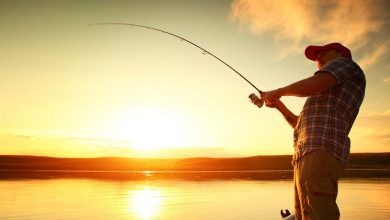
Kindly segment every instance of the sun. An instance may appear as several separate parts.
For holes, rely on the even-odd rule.
[[[110,118],[108,125],[109,130],[108,134],[109,138],[123,142],[127,142],[129,147],[141,151],[147,151],[165,148],[173,148],[182,147],[190,144],[192,137],[189,135],[192,133],[188,118],[184,117],[175,110],[158,107],[139,107],[114,113]]]

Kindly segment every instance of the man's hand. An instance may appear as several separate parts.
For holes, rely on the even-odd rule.
[[[258,97],[253,93],[249,95],[249,97],[251,100],[251,102],[260,108],[263,106],[264,102],[263,100]]]
[[[277,108],[278,106],[278,104],[279,106],[281,102],[280,100],[276,100],[268,101],[270,100],[265,100],[265,105],[270,108]]]
[[[261,95],[261,98],[265,100],[267,103],[267,101],[269,102],[273,102],[280,99],[282,95],[280,89],[276,89],[278,90],[273,90],[265,92],[264,91]]]

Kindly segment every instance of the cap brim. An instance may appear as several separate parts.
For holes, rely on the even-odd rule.
[[[322,52],[323,48],[322,46],[308,46],[305,50],[305,54],[306,58],[310,59],[308,60],[316,61],[316,59],[318,55],[318,54]]]
[[[305,50],[305,55],[309,60],[316,61],[316,60],[318,56],[321,52],[331,50],[335,50],[339,52],[342,56],[347,58],[352,59],[351,51],[346,47],[339,43],[333,43],[322,46],[316,46],[312,45],[307,47]]]

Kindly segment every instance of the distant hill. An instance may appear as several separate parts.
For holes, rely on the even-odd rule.
[[[141,171],[145,170],[160,171],[242,171],[265,170],[291,170],[291,155],[260,156],[233,158],[196,158],[174,159],[145,159],[131,158],[113,157],[91,158],[62,158],[34,156],[0,155],[0,170],[50,170],[105,171]],[[390,169],[390,153],[356,153],[351,155],[348,169]]]

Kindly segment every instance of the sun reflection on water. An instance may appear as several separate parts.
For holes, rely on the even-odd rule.
[[[151,189],[147,186],[146,185],[143,189],[131,191],[129,194],[129,212],[131,212],[135,214],[139,219],[146,220],[152,219],[154,217],[158,215],[161,211],[163,200],[163,198],[161,190],[155,189]]]

